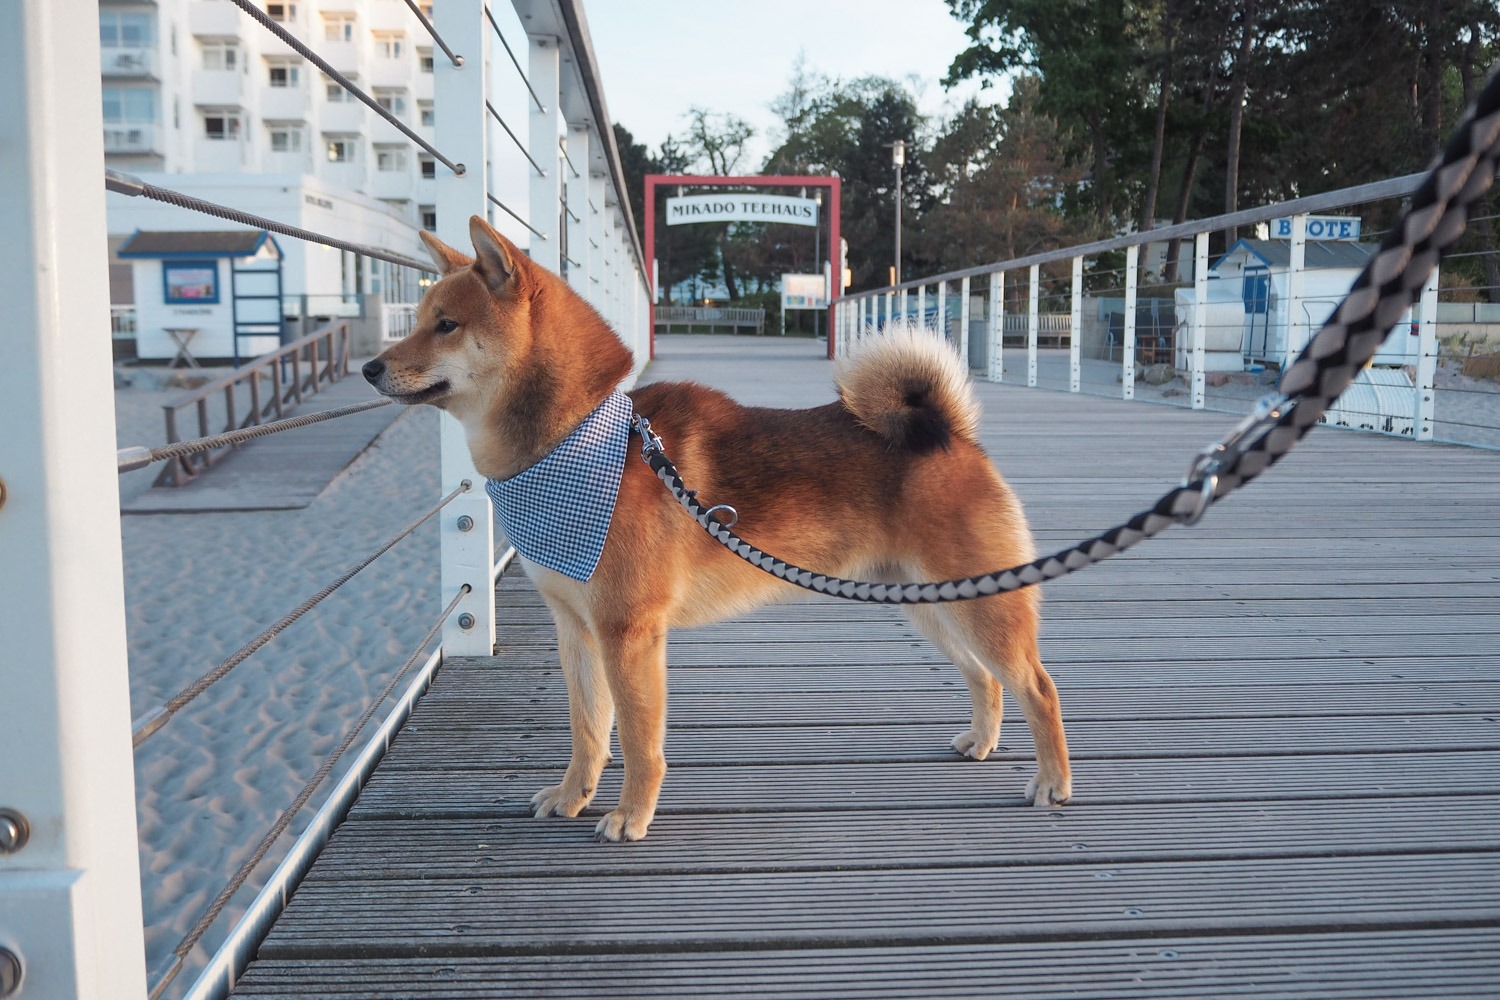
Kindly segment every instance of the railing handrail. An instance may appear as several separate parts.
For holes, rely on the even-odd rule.
[[[338,319],[298,339],[248,361],[233,372],[212,381],[165,405],[176,409],[180,409],[255,377],[264,369],[272,366],[309,345],[342,333],[347,347],[350,333],[350,324],[348,319]],[[342,360],[347,364],[347,350]]]
[[[1186,222],[1087,243],[924,277],[893,285],[842,296],[845,301],[881,296],[943,282],[954,281],[1056,262],[1160,242],[1167,242],[1221,229],[1251,225],[1293,215],[1306,214],[1407,195],[1413,192],[1425,177],[1426,173],[1414,173],[1403,176]]]
[[[656,310],[657,320],[693,317],[704,317],[715,316],[730,320],[738,319],[753,322],[763,318],[765,314],[764,308],[738,307],[685,306],[659,306]]]

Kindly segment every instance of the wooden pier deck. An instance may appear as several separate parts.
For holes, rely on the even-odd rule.
[[[947,997],[1500,996],[1500,454],[1322,429],[1261,480],[1214,509],[1196,529],[1177,528],[1133,552],[1048,586],[1042,654],[1059,686],[1075,767],[1072,805],[1031,809],[1020,798],[1033,764],[1026,725],[1012,704],[998,753],[982,764],[957,758],[947,741],[968,723],[962,678],[895,610],[828,602],[788,605],[671,638],[670,771],[649,839],[626,847],[593,843],[594,819],[537,821],[526,814],[530,793],[558,777],[568,750],[565,694],[546,613],[521,576],[503,578],[500,642],[494,659],[450,661],[263,946],[236,993],[248,997]],[[1159,496],[1232,416],[983,384],[986,446],[1024,500],[1044,551],[1106,528]],[[694,376],[755,402],[806,405],[830,399],[831,366],[804,340],[664,337],[648,378]],[[615,799],[620,770],[613,764],[589,817]]]

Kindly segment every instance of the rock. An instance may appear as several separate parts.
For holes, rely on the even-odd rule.
[[[1230,382],[1230,378],[1229,374],[1220,372],[1213,372],[1205,374],[1205,379],[1207,386],[1216,388],[1225,386]]]
[[[1152,385],[1161,385],[1171,381],[1177,376],[1170,364],[1162,363],[1147,366],[1140,375],[1141,380]]]

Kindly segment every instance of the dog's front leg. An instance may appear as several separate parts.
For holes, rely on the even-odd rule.
[[[599,822],[595,835],[601,840],[617,842],[643,839],[651,822],[666,769],[664,750],[667,690],[666,681],[666,624],[661,619],[646,622],[606,623],[599,630],[605,671],[616,706],[618,731],[624,760],[624,776],[619,805]]]
[[[536,817],[557,816],[576,817],[594,796],[602,769],[609,760],[608,742],[613,713],[613,703],[601,664],[598,644],[583,621],[563,604],[548,601],[557,627],[560,660],[568,691],[570,724],[572,736],[572,755],[562,783],[540,790],[531,800]]]

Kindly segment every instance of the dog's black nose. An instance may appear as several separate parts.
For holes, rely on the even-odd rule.
[[[378,359],[374,359],[366,363],[362,368],[362,373],[367,380],[373,384],[385,371],[385,363]]]

